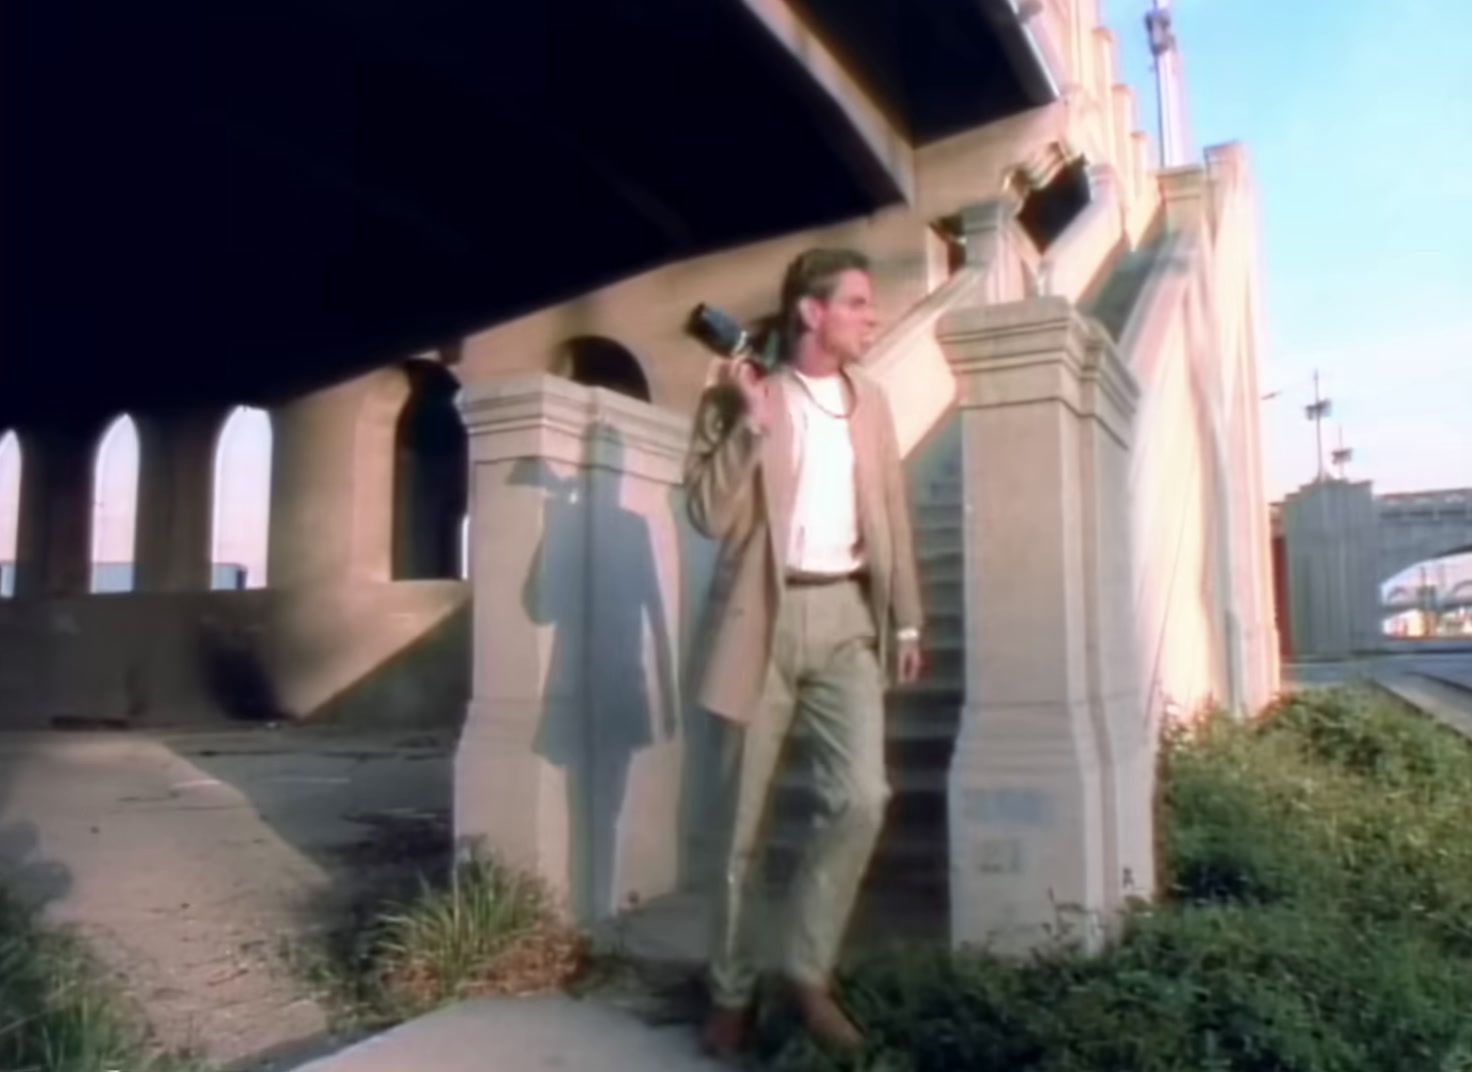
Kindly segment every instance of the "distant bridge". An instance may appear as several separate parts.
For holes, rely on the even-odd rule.
[[[1472,552],[1472,488],[1379,495],[1374,499],[1378,516],[1378,577],[1383,582],[1416,563],[1454,554]]]
[[[1454,577],[1456,588],[1427,591],[1431,577],[1400,579],[1397,575],[1416,564],[1472,551],[1472,487],[1374,496],[1371,483],[1322,479],[1287,496],[1279,513],[1280,555],[1280,631],[1291,638],[1291,651],[1297,655],[1333,657],[1376,648],[1383,641],[1382,620],[1412,610],[1454,611],[1472,605],[1472,585]],[[1387,593],[1383,586],[1394,578],[1396,587]]]

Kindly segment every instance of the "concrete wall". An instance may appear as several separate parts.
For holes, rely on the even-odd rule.
[[[1239,147],[1211,150],[1206,167],[1182,168],[1162,177],[1163,207],[1156,238],[1119,271],[1139,273],[1140,283],[1128,311],[1113,309],[1119,345],[1143,391],[1131,467],[1135,592],[1142,679],[1146,682],[1150,726],[1218,704],[1244,713],[1259,710],[1278,691],[1278,645],[1273,604],[1268,506],[1263,488],[1258,372],[1262,349],[1257,296],[1256,201],[1247,160]]]
[[[47,726],[54,719],[103,719],[141,726],[232,720],[263,721],[293,717],[404,724],[451,723],[460,718],[468,691],[468,588],[462,582],[404,582],[241,592],[81,596],[0,602],[0,724],[10,728]]]
[[[215,448],[226,410],[134,415],[141,439],[134,593],[93,595],[87,593],[92,464],[100,428],[59,426],[26,433],[18,540],[18,599],[0,602],[0,726],[42,726],[54,719],[103,719],[154,725],[233,719],[332,718],[413,724],[459,720],[468,691],[468,586],[458,581],[392,583],[396,429],[412,386],[403,366],[390,366],[275,406],[269,589],[246,592],[208,592]]]

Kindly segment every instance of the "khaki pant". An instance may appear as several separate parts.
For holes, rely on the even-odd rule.
[[[728,725],[721,753],[722,816],[728,838],[716,894],[711,962],[712,993],[717,1004],[733,1008],[750,1002],[757,978],[759,935],[771,925],[761,916],[760,867],[774,773],[795,718],[807,729],[818,801],[816,822],[791,884],[787,929],[780,956],[780,970],[795,982],[818,985],[827,982],[881,825],[889,792],[884,769],[883,674],[876,655],[875,623],[860,583],[849,581],[789,588],[782,605],[760,708],[747,726]]]

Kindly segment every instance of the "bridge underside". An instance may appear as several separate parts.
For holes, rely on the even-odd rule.
[[[797,9],[777,0],[563,0],[555,4],[386,3],[375,0],[262,0],[249,6],[56,0],[6,10],[6,358],[0,376],[0,424],[95,418],[100,412],[241,400],[265,403],[675,258],[870,212],[905,195],[903,154],[928,139],[1043,102],[1048,80],[1004,0],[962,5],[939,0],[878,4],[857,20],[846,5],[812,1]],[[800,53],[774,29],[774,17],[805,32]],[[837,88],[813,55],[844,72]],[[900,159],[875,149],[889,139]]]

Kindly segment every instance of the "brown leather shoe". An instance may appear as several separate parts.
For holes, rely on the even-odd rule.
[[[863,1034],[833,998],[828,988],[794,983],[792,987],[793,996],[805,1028],[814,1039],[826,1048],[844,1055],[854,1055],[866,1046]]]
[[[703,1052],[712,1057],[727,1060],[738,1057],[746,1045],[752,1021],[752,1009],[748,1007],[728,1007],[716,1005],[710,1011],[700,1033],[700,1046]]]

